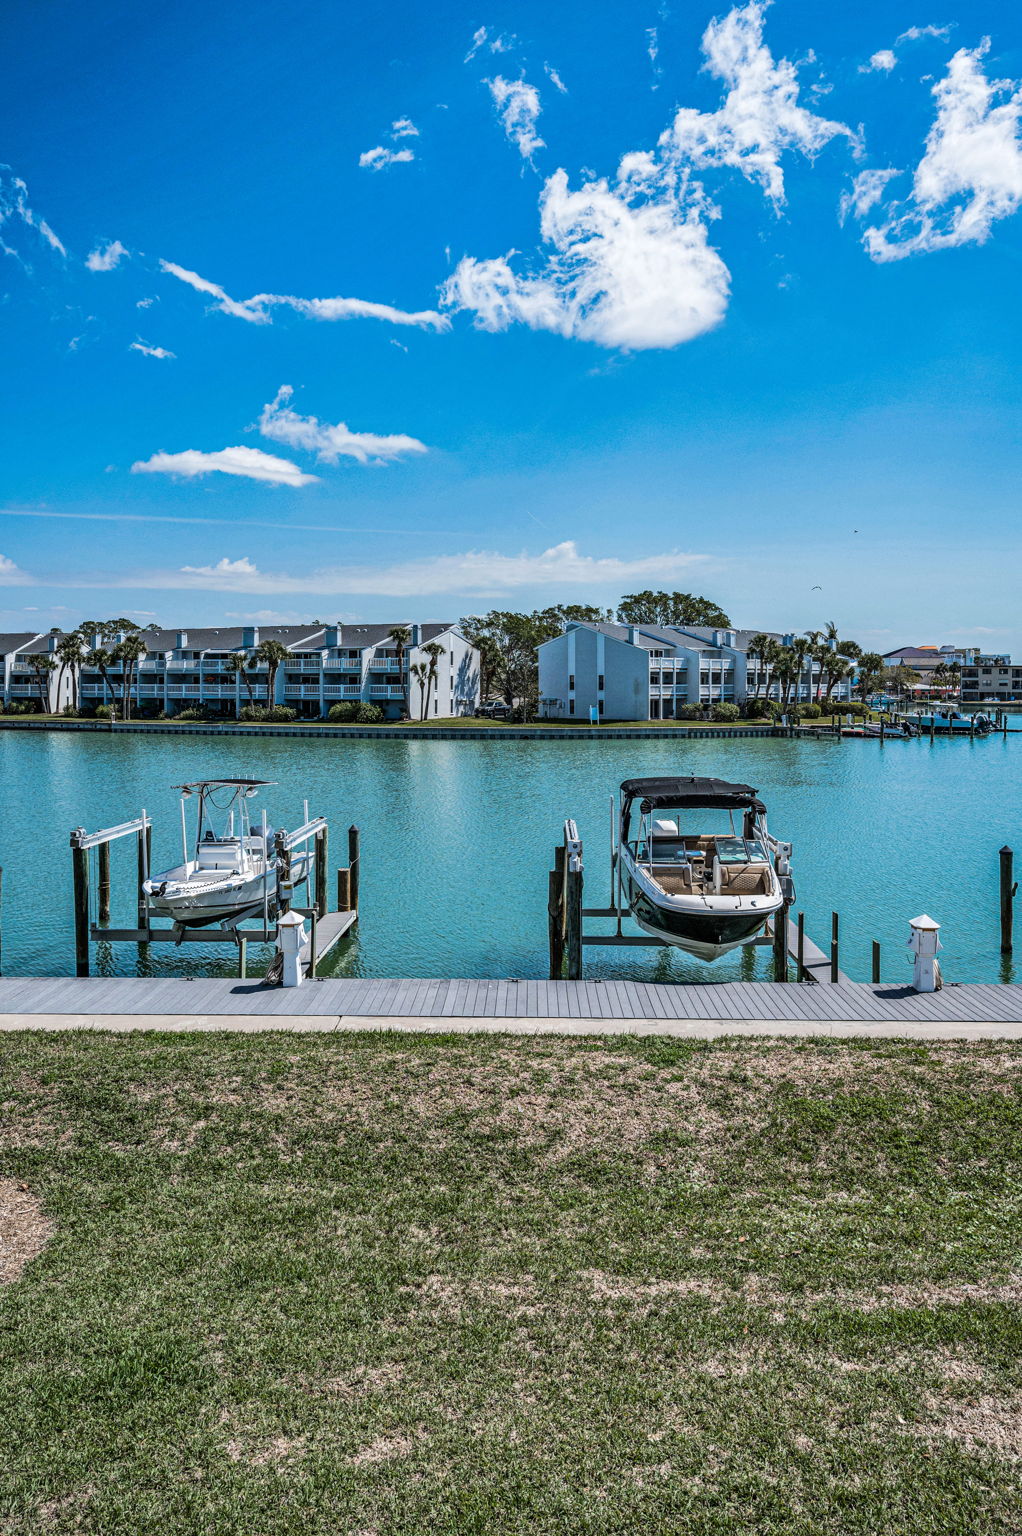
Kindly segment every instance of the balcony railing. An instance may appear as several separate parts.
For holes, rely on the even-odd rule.
[[[392,685],[379,685],[375,684],[370,686],[370,694],[373,698],[404,699],[404,689],[398,686]]]
[[[361,688],[356,685],[338,685],[334,684],[325,686],[323,690],[324,697],[329,698],[351,699],[356,700],[361,697]]]

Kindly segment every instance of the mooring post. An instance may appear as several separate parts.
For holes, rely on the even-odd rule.
[[[554,866],[548,876],[548,927],[549,973],[550,979],[560,979],[563,973],[566,924],[565,895],[565,848],[562,843],[554,849]]]
[[[136,837],[137,851],[137,916],[139,929],[148,929],[148,900],[143,890],[143,882],[148,878],[151,855],[151,824],[146,820]]]
[[[110,917],[110,842],[104,842],[99,845],[98,852],[98,920],[102,923],[108,922]]]
[[[882,746],[884,744],[885,738],[886,717],[881,713],[880,726],[880,741]]]
[[[315,904],[318,916],[322,917],[326,915],[328,905],[327,888],[328,833],[326,826],[315,836]]]
[[[1017,888],[1013,880],[1013,850],[1006,845],[999,850],[1000,880],[1000,949],[1002,954],[1012,953],[1013,948],[1013,901]]]
[[[881,971],[880,946],[879,942],[874,940],[872,943],[872,956],[871,979],[873,984],[879,984],[881,979]]]
[[[839,972],[839,918],[837,912],[832,912],[831,950],[830,957],[830,981],[835,984],[838,982]]]
[[[75,841],[76,835],[85,836],[85,828],[79,828],[72,836],[73,894],[75,937],[76,975],[82,977],[89,976],[90,960],[89,907],[89,893],[90,857],[88,849],[78,846]]]
[[[583,874],[581,855],[573,854],[569,857],[566,875],[566,924],[567,928],[566,941],[568,979],[580,981],[582,973],[582,930]]]
[[[929,724],[929,738],[931,744],[935,741],[935,710],[931,709]]]
[[[337,911],[346,912],[351,910],[350,899],[350,870],[340,866],[337,871]]]
[[[239,979],[247,979],[247,940],[243,935],[239,933],[238,943],[239,955]]]
[[[786,902],[775,915],[773,925],[773,944],[774,978],[776,982],[786,983],[788,978],[788,906]]]
[[[291,894],[291,854],[287,844],[287,833],[279,830],[275,835],[276,867],[276,902],[279,916],[290,911]]]
[[[0,975],[2,975],[2,899],[3,869],[0,865]]]
[[[804,911],[799,911],[797,918],[797,948],[796,957],[797,961],[796,972],[796,979],[801,982],[805,980],[804,956],[805,934],[805,916]]]
[[[348,832],[349,876],[349,891],[350,909],[358,914],[359,904],[360,880],[360,831],[356,825],[352,825]]]

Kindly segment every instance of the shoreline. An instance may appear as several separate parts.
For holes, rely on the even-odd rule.
[[[668,738],[672,737],[721,739],[730,737],[783,739],[793,735],[838,739],[830,721],[789,727],[770,724],[677,723],[669,725],[644,722],[581,726],[544,725],[510,726],[433,726],[421,724],[367,725],[334,725],[317,722],[280,724],[152,721],[117,722],[68,719],[0,718],[0,730],[94,732],[110,734],[193,734],[217,736],[271,736],[342,739],[457,740],[606,740]]]

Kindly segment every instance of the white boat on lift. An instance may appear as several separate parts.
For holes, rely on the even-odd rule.
[[[194,927],[236,919],[258,909],[269,910],[276,908],[276,863],[273,829],[268,826],[264,812],[260,828],[253,832],[248,801],[270,782],[245,779],[217,779],[180,785],[183,863],[146,878],[142,887],[152,914],[171,918],[177,925]],[[312,872],[312,851],[293,854],[289,878],[292,887],[305,882]],[[188,832],[187,802],[197,797],[197,825],[191,853]]]

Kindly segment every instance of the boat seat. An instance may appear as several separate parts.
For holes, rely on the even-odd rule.
[[[660,867],[654,866],[653,877],[660,888],[670,895],[683,895],[692,893],[696,888],[693,882],[690,867],[682,865],[678,866]]]
[[[750,865],[744,865],[735,867],[721,866],[721,892],[736,895],[753,894],[768,894],[770,889],[769,866],[764,863]]]

